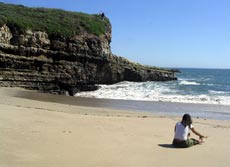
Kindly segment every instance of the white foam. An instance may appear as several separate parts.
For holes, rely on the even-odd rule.
[[[228,92],[220,91],[209,90],[209,93],[215,95],[223,95],[227,93]],[[229,91],[229,93],[230,93],[230,92]]]
[[[88,97],[99,98],[112,99],[133,100],[156,101],[175,102],[188,103],[211,104],[219,104],[230,105],[230,96],[226,96],[220,93],[214,93],[214,91],[211,91],[207,94],[200,94],[196,95],[192,94],[181,94],[177,92],[176,88],[170,87],[169,84],[154,82],[144,82],[140,83],[130,82],[122,82],[117,84],[111,85],[100,85],[101,88],[99,90],[88,92],[81,92],[76,94],[75,96]],[[190,84],[192,83],[191,81]]]
[[[200,83],[194,82],[183,80],[179,82],[179,85],[200,85]]]

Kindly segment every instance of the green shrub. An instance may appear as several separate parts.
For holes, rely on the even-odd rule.
[[[0,3],[0,26],[7,24],[11,30],[16,31],[24,32],[28,29],[35,30],[46,31],[50,36],[61,37],[66,37],[68,38],[83,32],[94,34],[98,36],[105,33],[106,27],[110,26],[109,20],[106,17],[103,21],[99,15],[92,15],[76,12],[65,11],[60,9],[37,8],[33,8],[25,7],[21,5],[12,5],[8,4]]]

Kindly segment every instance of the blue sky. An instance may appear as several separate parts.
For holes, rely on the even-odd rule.
[[[230,68],[230,0],[0,0],[2,2],[18,4],[22,4],[26,6],[37,7],[45,7],[62,9],[93,14],[103,11],[110,20],[112,25],[112,40],[111,47],[114,54],[127,58],[132,61],[138,62],[142,64],[164,67],[185,67],[208,68]]]

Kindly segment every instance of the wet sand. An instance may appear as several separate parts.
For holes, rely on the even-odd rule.
[[[32,91],[22,91],[17,92],[16,94],[12,92],[11,94],[17,97],[36,100],[41,101],[52,102],[64,104],[92,107],[98,107],[108,109],[124,110],[128,111],[137,112],[150,112],[159,115],[167,115],[180,116],[184,113],[190,113],[192,116],[201,118],[206,119],[230,120],[230,106],[224,105],[199,104],[188,104],[184,103],[166,102],[143,101],[125,100],[98,99],[94,98],[73,97],[61,95],[54,95],[34,92]]]
[[[185,149],[177,149],[172,147],[171,143],[173,135],[174,124],[181,119],[173,116],[168,116],[146,112],[135,112],[124,110],[120,110],[97,106],[82,106],[46,101],[41,101],[18,97],[23,90],[15,88],[11,89],[7,88],[0,88],[0,149],[0,166],[5,167],[13,167],[17,166],[22,167],[48,167],[52,166],[57,167],[61,167],[65,166],[72,167],[78,166],[85,167],[99,167],[103,166],[118,167],[149,167],[155,166],[159,167],[172,166],[182,166],[192,167],[196,166],[213,167],[219,166],[224,167],[228,167],[230,163],[229,155],[230,153],[230,146],[227,144],[230,137],[230,121],[219,120],[199,119],[194,118],[194,126],[200,132],[208,136],[204,144]]]

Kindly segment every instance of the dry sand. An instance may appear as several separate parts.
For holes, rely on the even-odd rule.
[[[208,137],[204,144],[185,149],[178,149],[171,147],[174,125],[181,118],[172,117],[156,116],[152,114],[131,112],[106,109],[91,107],[84,107],[47,102],[43,102],[14,97],[12,92],[16,92],[21,89],[0,88],[0,167],[155,167],[167,167],[171,166],[175,167],[182,166],[190,167],[194,166],[211,167],[229,167],[230,163],[230,146],[228,142],[230,138],[230,121],[225,121],[194,119],[194,125],[197,130]]]

